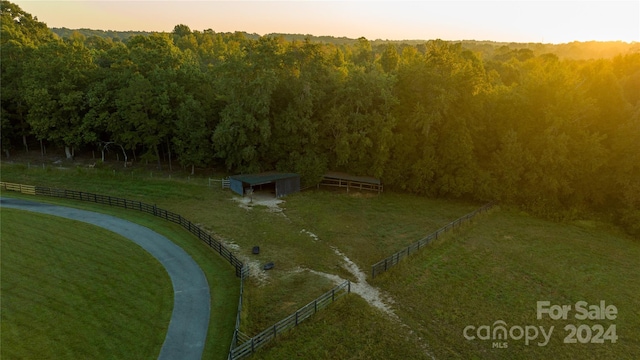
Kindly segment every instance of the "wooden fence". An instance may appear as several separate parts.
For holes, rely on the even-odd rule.
[[[241,316],[243,305],[243,296],[244,282],[244,278],[240,278],[240,293],[239,297],[237,310],[236,321],[233,335],[228,355],[228,359],[231,359],[231,355],[233,350],[238,344],[243,343],[251,339],[240,331],[241,320]]]
[[[375,278],[379,274],[398,264],[400,260],[416,252],[421,248],[428,244],[432,241],[436,239],[442,234],[457,227],[461,226],[461,224],[470,221],[475,216],[492,208],[495,204],[495,202],[491,202],[474,211],[459,218],[446,225],[424,238],[410,245],[406,248],[397,252],[394,254],[380,261],[372,266],[372,278]]]
[[[350,281],[347,280],[298,310],[294,313],[274,324],[255,336],[250,338],[246,336],[234,336],[234,340],[240,341],[236,346],[231,348],[228,358],[228,360],[233,360],[246,358],[271,341],[279,334],[298,325],[298,324],[307,319],[317,312],[350,292]]]
[[[106,205],[113,206],[145,212],[180,225],[193,234],[228,261],[236,270],[236,276],[243,278],[248,275],[248,268],[230,251],[221,243],[201,228],[180,215],[157,207],[157,206],[127,199],[91,193],[72,190],[15,184],[0,182],[0,189],[6,190],[17,191],[28,194],[71,199],[96,203]]]
[[[366,182],[350,180],[349,179],[327,178],[323,178],[317,186],[326,186],[346,188],[348,193],[350,189],[373,191],[375,191],[379,193],[383,191],[383,184],[378,184]]]
[[[16,184],[14,183],[0,182],[0,189],[3,190],[13,191],[20,192],[25,194],[34,195],[36,194],[36,187],[31,185]]]

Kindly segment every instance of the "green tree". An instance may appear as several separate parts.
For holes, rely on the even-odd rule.
[[[26,90],[23,79],[27,64],[36,48],[42,44],[53,41],[54,35],[44,23],[38,21],[37,17],[25,12],[18,6],[8,1],[2,0],[0,4],[0,21],[1,25],[0,38],[0,81],[3,89],[0,93],[2,118],[1,143],[2,150],[8,155],[15,146],[14,137],[20,137],[25,150],[29,151],[27,139],[31,132],[27,119],[29,108],[24,95]]]
[[[214,99],[215,95],[211,84],[207,83],[207,79],[198,66],[197,62],[195,61],[186,62],[177,73],[178,94],[176,100],[178,105],[175,114],[175,130],[172,136],[172,143],[181,165],[190,167],[193,175],[196,166],[204,166],[213,160],[213,147],[211,141],[213,130],[218,123]]]
[[[188,94],[181,101],[176,113],[175,125],[176,124],[175,134],[172,139],[179,161],[182,166],[190,166],[192,176],[196,166],[205,166],[212,158],[212,146],[210,142],[211,137],[211,133],[206,124],[205,113],[200,103]]]
[[[359,174],[379,177],[383,175],[386,164],[389,158],[392,139],[392,131],[396,120],[391,111],[396,104],[396,99],[392,92],[394,78],[374,69],[367,71],[362,67],[351,66],[348,75],[341,80],[332,100],[331,106],[322,118],[323,128],[323,141],[330,156],[330,166],[336,169],[346,170]]]
[[[398,123],[394,130],[396,143],[391,154],[389,178],[401,188],[420,193],[444,196],[460,196],[472,194],[476,186],[475,174],[478,169],[473,136],[471,131],[479,101],[476,97],[483,92],[486,85],[486,78],[482,62],[476,55],[462,49],[459,44],[450,44],[439,40],[428,43],[425,56],[421,57],[417,52],[405,49],[398,71],[398,81],[394,90],[401,105],[395,108]]]
[[[29,62],[24,77],[26,87],[24,96],[29,107],[28,121],[34,134],[41,140],[47,140],[64,146],[67,158],[72,158],[74,154],[74,148],[85,144],[95,138],[91,129],[85,127],[83,121],[84,116],[88,110],[86,98],[86,93],[89,86],[89,75],[95,67],[89,50],[81,43],[76,42],[70,43],[59,41],[52,41],[39,47],[35,50],[33,58]]]
[[[385,73],[389,73],[395,71],[397,68],[400,58],[396,49],[395,45],[391,44],[388,44],[381,56],[379,61]]]
[[[227,168],[245,172],[251,172],[260,171],[263,167],[260,158],[260,152],[267,147],[271,137],[271,123],[269,117],[272,94],[278,84],[278,78],[280,46],[276,40],[268,37],[262,37],[258,41],[247,43],[245,49],[236,49],[216,71],[218,75],[217,91],[222,99],[226,103],[220,114],[220,121],[213,134],[213,142],[217,157],[223,159]]]
[[[318,44],[311,43],[308,39],[303,43],[290,44],[286,49],[282,57],[283,68],[280,73],[278,85],[272,96],[270,116],[272,133],[268,148],[265,157],[265,161],[277,169],[290,172],[294,171],[302,176],[303,183],[315,184],[327,170],[327,156],[322,152],[320,137],[320,131],[322,124],[321,115],[327,111],[327,100],[337,86],[334,75],[334,70],[329,56],[325,57],[322,47]]]

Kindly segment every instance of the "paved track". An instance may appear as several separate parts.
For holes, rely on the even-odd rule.
[[[166,337],[158,359],[172,359],[189,360],[201,359],[207,333],[210,314],[210,294],[208,284],[203,272],[191,257],[182,249],[165,237],[147,228],[113,216],[77,209],[10,198],[0,198],[0,206],[52,215],[80,221],[104,228],[127,238],[139,245],[156,258],[165,268],[171,279],[174,291],[174,305],[170,322]]]

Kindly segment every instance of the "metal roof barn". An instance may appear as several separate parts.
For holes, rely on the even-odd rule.
[[[293,173],[280,173],[271,172],[267,173],[234,175],[229,177],[231,190],[240,195],[244,196],[247,189],[251,189],[253,191],[257,191],[267,189],[275,190],[275,197],[278,198],[300,191],[300,175]]]

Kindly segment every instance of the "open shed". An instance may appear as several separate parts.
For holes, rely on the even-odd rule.
[[[262,191],[270,191],[278,198],[300,191],[300,175],[293,173],[287,173],[267,172],[269,173],[251,174],[245,174],[230,176],[229,181],[230,189],[240,195],[244,196],[248,188],[253,192]]]
[[[343,173],[335,172],[328,172],[323,177],[319,185],[338,187],[347,188],[347,193],[351,187],[351,189],[362,190],[375,191],[379,193],[383,191],[383,185],[379,178],[360,176],[355,176]]]

